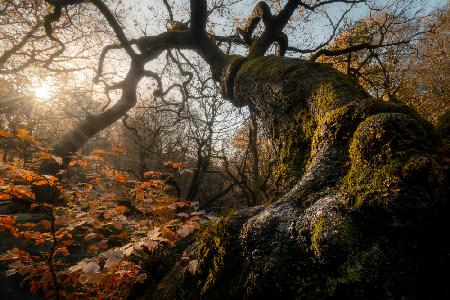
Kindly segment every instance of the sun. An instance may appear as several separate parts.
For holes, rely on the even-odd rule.
[[[34,93],[35,97],[39,100],[48,100],[51,98],[52,94],[51,87],[48,85],[42,85],[40,86],[39,86],[34,89]]]

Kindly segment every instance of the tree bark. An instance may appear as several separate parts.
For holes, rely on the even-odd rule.
[[[275,16],[264,3],[259,3],[241,33],[249,47],[248,58],[224,54],[205,30],[208,13],[206,0],[191,0],[191,28],[185,32],[167,32],[155,37],[146,36],[134,41],[141,54],[135,54],[120,25],[101,2],[93,1],[111,25],[120,42],[132,59],[143,57],[142,66],[166,49],[189,49],[197,51],[210,66],[213,78],[221,82],[224,96],[237,106],[251,105],[262,119],[277,129],[275,136],[281,146],[279,161],[274,170],[279,197],[269,205],[250,208],[228,214],[209,227],[206,235],[195,242],[198,267],[194,276],[177,264],[157,285],[149,287],[147,294],[153,299],[322,299],[327,298],[350,299],[450,299],[447,278],[443,276],[450,266],[450,241],[447,237],[449,206],[448,176],[443,169],[433,128],[425,122],[413,111],[401,105],[376,101],[350,78],[326,65],[298,59],[263,56],[274,42],[280,44],[281,56],[288,44],[283,29],[300,4],[311,10],[330,1],[321,1],[311,6],[297,0],[289,0]],[[121,100],[108,111],[95,117],[99,123],[88,120],[66,136],[54,152],[64,154],[77,149],[81,145],[72,141],[83,141],[117,119],[134,105],[136,86],[144,72],[130,73]],[[57,2],[53,13],[46,17],[45,27],[48,36],[54,40],[49,25],[61,15],[62,7],[79,1]],[[252,39],[253,31],[262,19],[265,29],[259,37]]]
[[[252,105],[262,119],[278,128],[277,138],[282,145],[280,162],[275,171],[280,185],[280,197],[272,204],[236,211],[218,220],[197,243],[196,259],[200,262],[195,276],[187,272],[170,273],[150,294],[155,299],[293,299],[353,298],[372,299],[441,299],[450,297],[445,279],[441,274],[449,267],[449,241],[444,235],[449,224],[446,218],[449,212],[447,178],[442,168],[432,127],[421,119],[415,112],[402,105],[376,101],[350,78],[326,65],[295,59],[267,56],[246,61],[236,73],[233,83],[233,102]]]
[[[112,106],[100,114],[88,116],[85,120],[81,122],[63,136],[53,148],[53,155],[63,158],[66,164],[70,159],[70,155],[76,152],[91,138],[96,134],[108,127],[124,116],[136,103],[136,89],[139,82],[143,76],[143,69],[142,62],[137,60],[131,67],[125,79],[121,84],[122,88],[122,94],[120,99]],[[41,164],[39,172],[42,174],[53,174],[57,173],[61,166],[53,160],[46,160]]]

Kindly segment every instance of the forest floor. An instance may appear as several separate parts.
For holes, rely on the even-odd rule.
[[[0,295],[17,299],[39,299],[46,298],[69,299],[123,299],[128,295],[132,286],[153,280],[145,266],[155,253],[173,247],[177,241],[202,230],[202,225],[215,217],[197,209],[198,203],[181,200],[172,195],[171,187],[161,179],[161,172],[147,172],[145,181],[129,181],[126,175],[112,171],[91,173],[81,170],[88,165],[80,160],[73,162],[68,170],[61,172],[58,177],[42,176],[19,164],[0,164],[0,171],[0,281]],[[189,248],[176,258],[187,272],[195,273],[198,262],[190,257],[193,253]],[[173,163],[175,168],[181,167]]]

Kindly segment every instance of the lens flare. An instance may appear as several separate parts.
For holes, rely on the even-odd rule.
[[[52,95],[50,86],[46,85],[42,85],[42,86],[37,87],[34,89],[34,93],[35,97],[39,100],[48,100],[50,99]]]

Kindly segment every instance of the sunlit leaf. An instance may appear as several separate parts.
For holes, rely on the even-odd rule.
[[[111,151],[104,150],[102,149],[96,149],[98,148],[92,150],[92,152],[93,155],[102,155],[100,154],[107,155],[115,155],[118,153]]]
[[[122,214],[128,209],[124,206],[116,206],[115,209],[117,212]]]
[[[85,159],[77,161],[77,164],[82,167],[87,167],[89,163],[87,159]]]
[[[62,164],[63,160],[62,158],[57,156],[51,155],[51,156],[55,162],[56,161],[58,164]]]
[[[50,160],[52,159],[52,155],[46,152],[42,152],[44,151],[40,152],[39,157],[40,160]]]
[[[180,169],[185,167],[186,165],[185,163],[179,162],[173,162],[171,166],[174,169]]]
[[[0,137],[2,137],[9,138],[13,136],[11,133],[5,130],[0,129]]]
[[[32,136],[30,135],[29,134],[28,130],[24,129],[17,129],[16,132],[16,136],[30,143],[35,144],[35,142]]]
[[[156,171],[147,171],[149,172],[145,172],[144,175],[144,176],[148,178],[157,177],[161,175],[161,173]]]
[[[120,175],[119,175],[115,177],[116,180],[122,183],[126,183],[127,179],[126,176]]]
[[[69,252],[67,247],[59,247],[57,251],[63,255],[66,256],[70,255],[69,254]]]
[[[191,206],[191,203],[193,202],[187,201],[183,201],[179,202],[175,202],[174,205],[177,207]]]

